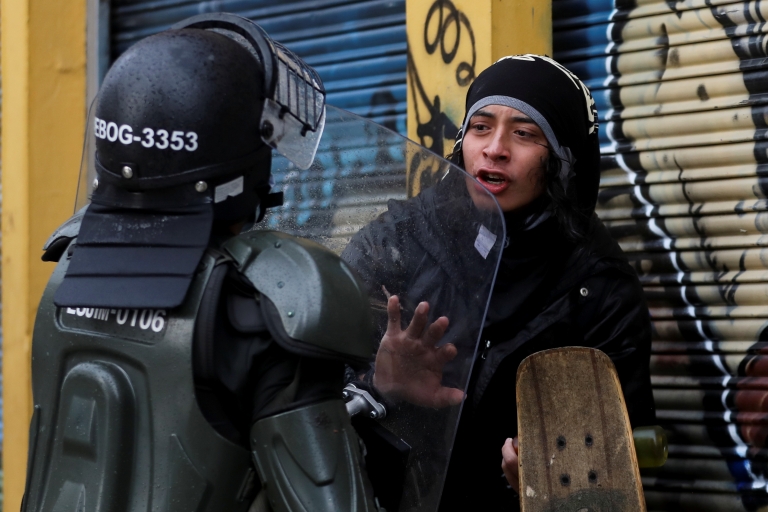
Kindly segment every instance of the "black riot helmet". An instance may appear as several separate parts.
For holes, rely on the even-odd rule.
[[[132,46],[111,66],[95,102],[88,128],[95,138],[94,160],[97,177],[65,279],[54,296],[58,306],[172,308],[181,304],[217,221],[224,224],[249,219],[259,221],[267,208],[282,203],[282,194],[270,194],[271,152],[273,148],[299,167],[308,168],[313,160],[325,122],[325,94],[318,74],[298,57],[271,39],[255,23],[235,15],[218,13],[193,17]]]

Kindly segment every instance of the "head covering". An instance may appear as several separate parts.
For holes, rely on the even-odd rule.
[[[572,73],[560,64],[548,57],[530,54],[504,57],[480,73],[468,90],[466,102],[466,113],[454,147],[454,154],[460,154],[463,137],[469,121],[476,111],[488,105],[501,105],[514,108],[530,117],[543,131],[551,148],[563,163],[560,178],[565,189],[574,186],[578,209],[591,216],[596,204],[599,181],[599,164],[600,158],[597,113],[594,100],[586,86]]]

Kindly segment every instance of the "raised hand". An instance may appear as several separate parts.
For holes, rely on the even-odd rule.
[[[463,390],[442,386],[443,367],[457,355],[456,347],[449,343],[437,348],[436,343],[443,337],[449,322],[447,317],[440,317],[427,327],[429,307],[428,302],[421,302],[417,307],[410,325],[405,330],[401,330],[400,304],[397,296],[391,296],[387,303],[388,322],[387,330],[382,340],[376,356],[373,382],[378,391],[388,397],[409,402],[420,406],[436,408],[458,405],[464,397]]]

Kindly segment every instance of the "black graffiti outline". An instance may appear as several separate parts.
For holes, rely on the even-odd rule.
[[[442,152],[443,138],[452,139],[456,137],[459,129],[441,108],[441,101],[439,95],[435,95],[434,99],[430,100],[416,68],[413,57],[409,49],[407,55],[407,72],[410,79],[410,90],[415,102],[421,102],[426,108],[431,117],[428,121],[422,122],[418,107],[414,110],[417,124],[417,134],[420,144],[437,153],[441,156],[445,156]],[[432,138],[432,144],[428,146],[424,143],[426,137]]]
[[[424,45],[428,55],[433,55],[439,45],[443,63],[448,64],[453,63],[461,43],[461,26],[465,26],[471,43],[472,55],[472,60],[471,64],[465,61],[460,62],[456,69],[456,83],[463,87],[469,85],[475,77],[476,55],[476,46],[473,29],[469,20],[465,13],[457,9],[451,0],[436,0],[430,7],[424,25]],[[451,25],[455,25],[456,37],[450,52],[445,49],[445,37]],[[438,28],[434,40],[430,43],[428,31],[433,16],[438,13]],[[448,9],[448,15],[444,17],[444,10]]]
[[[475,78],[475,68],[477,59],[474,32],[467,16],[455,6],[451,0],[435,0],[431,5],[424,21],[423,44],[428,55],[433,55],[439,47],[442,60],[445,64],[451,64],[455,59],[461,46],[462,25],[469,38],[472,54],[472,63],[464,61],[458,63],[455,73],[456,82],[461,88],[469,85]],[[443,110],[440,95],[430,98],[421,79],[413,57],[412,48],[408,40],[407,45],[407,73],[409,80],[409,95],[413,99],[416,125],[416,135],[421,145],[444,157],[444,139],[454,140],[458,134],[459,128]],[[424,170],[418,171],[420,166],[414,162],[409,163],[407,186],[409,196],[413,194],[431,179]],[[456,37],[451,47],[446,48],[446,34],[454,26]],[[437,14],[437,27],[434,38],[430,38],[429,27]],[[420,113],[421,108],[426,110],[430,118],[423,121]],[[427,138],[431,139],[431,143],[427,145]]]
[[[414,109],[417,127],[416,133],[420,144],[440,156],[444,157],[443,139],[455,139],[459,129],[441,108],[440,95],[435,95],[435,99],[431,102],[421,81],[408,45],[407,58],[407,72],[409,79],[410,92],[417,107]],[[409,163],[407,175],[407,193],[410,198],[429,183],[430,176],[425,176],[425,172],[419,172],[420,165],[415,160]],[[418,106],[419,102],[425,106],[430,116],[429,120],[422,123]],[[432,138],[431,144],[427,146],[425,138]],[[429,171],[434,172],[435,168]]]

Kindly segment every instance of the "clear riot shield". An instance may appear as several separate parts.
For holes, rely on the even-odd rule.
[[[366,283],[378,325],[376,348],[387,329],[387,296],[398,295],[403,330],[408,326],[420,301],[429,302],[429,323],[444,315],[450,322],[436,348],[452,343],[457,348],[455,357],[439,367],[441,386],[466,391],[505,237],[504,219],[494,197],[462,170],[420,146],[379,125],[345,111],[328,106],[326,125],[314,162],[308,170],[300,170],[276,154],[272,164],[277,190],[284,189],[285,206],[271,211],[257,229],[274,229],[314,240],[341,254]],[[371,393],[382,398],[387,410],[385,418],[376,420],[355,418],[355,424],[369,448],[366,467],[378,494],[389,495],[382,505],[389,511],[425,511],[437,510],[462,406],[415,402],[403,392],[379,394],[375,388]],[[400,365],[400,376],[419,371],[419,362],[402,352],[385,364]],[[371,368],[359,370],[355,385],[372,387],[376,354],[371,354]]]
[[[97,102],[98,95],[91,103],[89,107],[87,116],[79,174],[75,200],[74,213],[87,206],[90,202],[90,195],[93,183],[96,177],[95,158],[96,144],[94,134],[95,106]]]

